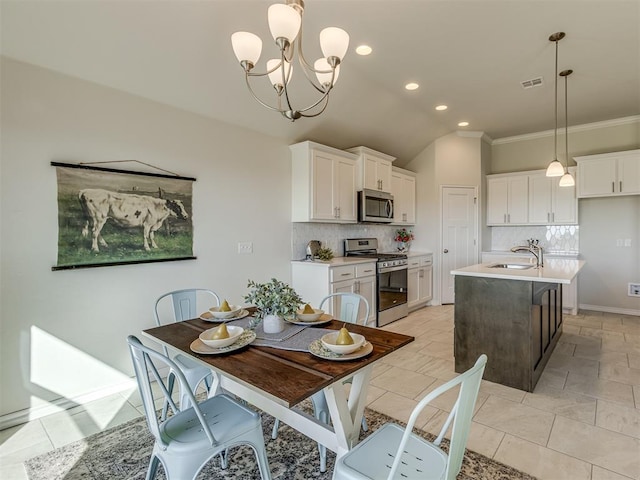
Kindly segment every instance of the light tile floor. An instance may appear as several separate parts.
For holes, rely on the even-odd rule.
[[[564,333],[534,392],[529,393],[485,381],[481,386],[468,444],[471,449],[543,479],[556,480],[640,480],[640,317],[584,311],[575,316],[565,316]],[[368,399],[370,407],[405,422],[420,398],[455,375],[453,353],[453,305],[424,308],[384,328],[416,336],[414,342],[386,358],[375,367]],[[129,391],[8,429],[0,432],[0,479],[26,480],[23,463],[27,459],[142,415],[140,399],[135,391]],[[418,422],[419,427],[434,432],[453,404],[453,395],[445,395],[426,408]]]

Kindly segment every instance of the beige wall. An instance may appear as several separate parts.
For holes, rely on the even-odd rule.
[[[75,400],[80,395],[115,387],[133,373],[125,338],[153,325],[152,304],[163,291],[197,286],[212,288],[235,304],[242,301],[248,279],[268,280],[271,276],[290,280],[291,227],[290,218],[290,155],[288,147],[277,140],[107,88],[3,58],[1,69],[1,163],[0,342],[1,378],[0,415],[31,407],[37,408],[57,399]],[[57,198],[56,173],[50,162],[94,162],[134,158],[198,180],[193,185],[194,252],[198,260],[51,272],[57,256]],[[238,241],[253,241],[254,255],[237,255]],[[123,164],[127,169],[140,170],[135,164]]]

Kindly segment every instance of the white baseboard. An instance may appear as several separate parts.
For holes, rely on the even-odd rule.
[[[627,315],[640,316],[640,310],[630,309],[626,309],[614,307],[593,305],[583,304],[579,305],[580,310],[587,310],[603,312],[621,314]]]
[[[93,401],[133,388],[137,388],[137,383],[135,378],[131,378],[123,383],[109,386],[98,390],[71,398],[60,398],[50,401],[46,404],[36,407],[28,408],[0,416],[0,430],[23,424],[36,419],[72,408],[84,405]]]

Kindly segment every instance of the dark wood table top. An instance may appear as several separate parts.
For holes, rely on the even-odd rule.
[[[214,355],[202,355],[190,351],[190,345],[204,330],[212,328],[212,324],[199,319],[194,319],[144,330],[144,334],[186,354],[198,358],[215,369],[280,399],[289,407],[293,406],[340,379],[352,376],[355,372],[413,341],[414,337],[378,329],[351,324],[348,327],[351,332],[362,334],[373,345],[373,352],[366,357],[348,361],[333,361],[319,358],[307,352],[284,350],[268,347],[249,346],[226,354]],[[335,320],[321,327],[338,330],[343,326],[344,322]]]

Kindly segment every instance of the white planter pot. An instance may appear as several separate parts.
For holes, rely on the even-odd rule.
[[[264,333],[278,333],[283,331],[285,327],[284,319],[282,317],[275,315],[265,315],[262,322]]]

